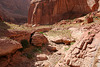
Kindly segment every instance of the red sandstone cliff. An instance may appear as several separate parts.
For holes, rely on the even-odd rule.
[[[99,0],[39,0],[35,1],[37,0],[32,0],[29,10],[28,17],[28,23],[31,24],[29,23],[34,24],[51,24],[56,23],[56,22],[61,20],[64,19],[73,18],[81,16],[88,13],[92,11],[98,10],[99,8]]]
[[[0,0],[0,15],[5,21],[16,22],[26,22],[27,18],[28,10],[30,2],[30,0]]]

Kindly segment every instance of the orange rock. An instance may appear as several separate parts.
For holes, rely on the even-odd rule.
[[[44,54],[39,54],[41,55],[37,55],[37,60],[40,61],[47,60],[49,58]]]
[[[57,39],[51,41],[57,44],[59,44],[63,43],[63,39],[61,38],[57,38],[59,39]]]
[[[48,46],[47,49],[52,52],[53,50],[53,52],[57,51],[56,47]]]
[[[81,25],[84,25],[84,23],[81,23]]]
[[[93,22],[93,18],[94,17],[90,16],[88,17],[87,18],[87,23],[92,23]]]
[[[65,38],[59,38],[51,41],[57,44],[61,44],[70,45],[71,42],[74,42],[70,40],[64,37]]]
[[[66,39],[67,40],[63,40],[63,41],[65,44],[66,45],[70,45],[71,41],[70,41]]]

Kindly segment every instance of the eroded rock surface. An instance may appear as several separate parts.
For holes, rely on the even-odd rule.
[[[56,23],[56,22],[61,20],[64,19],[79,17],[93,11],[98,10],[99,10],[99,0],[76,0],[78,1],[74,0],[39,0],[35,1],[37,0],[32,0],[29,10],[28,17],[28,23],[31,24],[52,24]]]
[[[0,56],[4,56],[8,54],[10,54],[21,48],[22,48],[21,44],[16,41],[9,39],[0,39]]]
[[[84,33],[80,39],[81,40],[79,40],[73,45],[71,47],[67,52],[65,58],[60,60],[64,61],[62,63],[61,64],[59,60],[59,63],[54,67],[62,67],[66,66],[77,67],[89,67],[93,65],[93,60],[96,54],[96,51],[98,48],[99,45],[100,47],[99,43],[100,43],[99,39],[100,41],[100,36],[99,38],[100,34],[100,28],[99,30],[100,26],[100,25],[92,25],[90,30],[89,28],[88,31]]]
[[[27,40],[29,42],[31,34],[30,32],[24,31],[9,31],[8,35],[7,33],[7,37],[8,37],[19,42],[21,42],[21,40]]]

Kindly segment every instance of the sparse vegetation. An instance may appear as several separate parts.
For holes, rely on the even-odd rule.
[[[12,30],[19,31],[31,31],[32,29],[33,28],[26,27],[23,25],[19,25],[11,23],[11,24],[6,22],[4,23],[10,27],[8,30]]]
[[[28,59],[32,59],[34,56],[33,55],[28,53],[27,53],[22,54],[28,58]]]
[[[88,32],[88,35],[92,34],[90,33],[92,32]]]
[[[66,22],[70,22],[72,20],[68,19],[67,18]]]
[[[21,43],[23,47],[23,49],[27,48],[29,44],[27,40],[23,39],[25,40],[21,40]]]
[[[72,45],[76,42],[71,42],[70,45]]]
[[[67,48],[66,46],[64,49],[65,51],[69,50],[70,47]]]
[[[46,35],[55,37],[60,36],[64,37],[62,36],[66,37],[65,36],[68,38],[71,38],[71,34],[70,30],[59,30],[55,31],[52,30],[48,32],[47,31]]]
[[[36,28],[36,29],[47,28],[51,28],[53,26],[51,25],[42,25],[37,27]]]
[[[93,17],[94,19],[98,19],[100,17],[94,16]]]
[[[69,46],[64,48],[65,51],[69,50],[70,46],[74,44],[76,42],[71,42],[70,45],[67,45]]]
[[[0,22],[0,37],[3,36],[7,37],[6,36],[7,34],[5,33],[9,33],[10,29],[12,31],[31,31],[33,29],[29,27],[25,27],[24,25],[19,25],[11,23],[5,22]]]
[[[27,54],[27,58],[32,59],[33,56],[31,54]]]
[[[45,32],[40,32],[42,34]]]
[[[33,48],[32,52],[37,52],[41,53],[42,52],[41,47],[36,47],[34,48]]]

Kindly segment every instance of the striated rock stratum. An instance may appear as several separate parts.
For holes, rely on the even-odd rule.
[[[99,0],[32,0],[31,3],[29,10],[28,17],[28,23],[31,24],[52,24],[56,23],[56,22],[61,20],[64,19],[79,17],[84,15],[90,12],[99,10],[100,6],[99,8]]]
[[[22,46],[19,42],[9,39],[0,39],[0,56],[4,56],[15,52],[17,50],[22,48]]]

